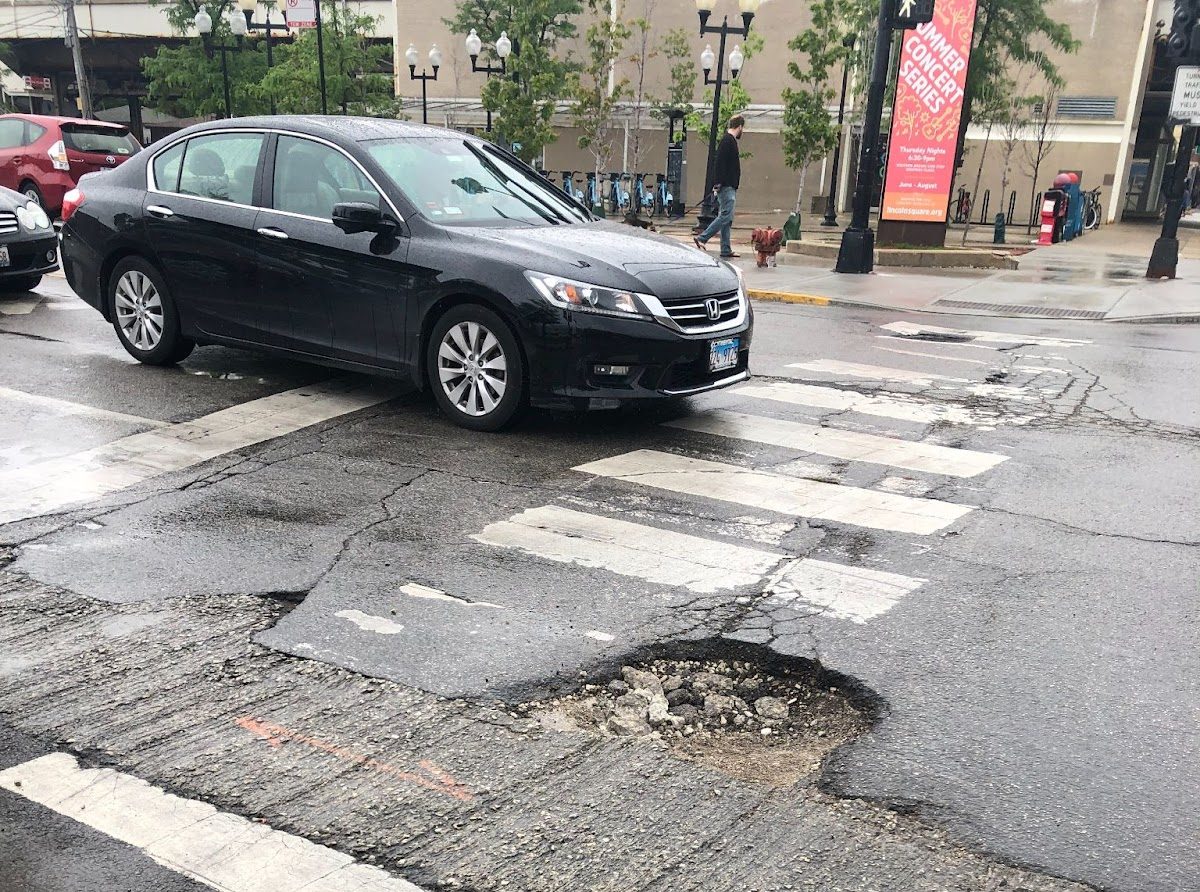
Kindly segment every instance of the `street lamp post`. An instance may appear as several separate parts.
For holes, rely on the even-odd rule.
[[[843,67],[841,88],[837,121],[838,139],[834,151],[830,186],[826,207],[825,215],[820,225],[828,227],[837,227],[836,197],[839,181],[842,142],[844,137],[844,112],[850,66],[849,61],[849,54],[855,46],[856,38],[855,34],[849,34],[842,40],[842,45],[846,48],[847,52],[843,59]]]
[[[276,0],[275,6],[285,17],[284,23],[278,25],[271,22],[271,9],[267,7],[265,23],[258,23],[253,21],[253,16],[257,0],[239,0],[239,6],[245,18],[246,28],[250,31],[264,31],[266,36],[266,44],[267,66],[269,70],[273,65],[273,35],[275,31],[280,31],[285,34],[289,31],[286,21],[287,0]],[[270,99],[270,108],[271,114],[276,114],[276,104],[273,95]]]
[[[205,9],[201,8],[194,17],[194,23],[202,39],[206,55],[211,58],[215,50],[220,52],[224,95],[225,117],[232,118],[231,91],[226,53],[240,51],[242,47],[242,39],[246,33],[246,24],[244,18],[234,15],[228,20],[230,30],[236,41],[234,46],[212,44],[210,36],[214,25],[212,19]]]
[[[478,57],[482,49],[482,40],[478,35],[476,29],[472,28],[466,40],[466,48],[471,60],[473,73],[484,73],[487,78],[496,75],[504,76],[507,72],[506,60],[512,51],[512,42],[508,37],[506,31],[502,31],[500,37],[495,44],[495,52],[500,61],[498,65],[478,65]],[[490,109],[486,109],[486,132],[490,133],[492,129],[492,113]]]
[[[714,98],[706,168],[705,189],[699,223],[702,228],[715,218],[717,209],[713,194],[716,152],[720,119],[720,106],[722,86],[737,78],[744,60],[744,54],[737,44],[729,56],[732,79],[724,78],[725,47],[728,35],[747,36],[761,0],[739,0],[742,22],[742,27],[729,25],[727,15],[719,26],[710,26],[708,22],[717,0],[696,0],[700,24],[700,35],[719,34],[719,50],[714,54],[711,45],[707,45],[701,57],[705,85],[714,85]],[[716,76],[710,78],[710,72],[716,62]]]
[[[410,44],[406,52],[406,60],[409,68],[411,80],[420,81],[422,86],[422,113],[423,123],[428,124],[427,107],[427,81],[436,81],[442,58],[441,52],[435,43],[428,53],[428,58],[433,74],[428,74],[426,69],[422,69],[422,74],[416,75],[416,68],[419,58],[419,53],[414,44]]]

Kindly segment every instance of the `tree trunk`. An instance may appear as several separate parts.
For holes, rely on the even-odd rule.
[[[795,213],[798,219],[802,219],[802,204],[805,181],[809,164],[806,162],[801,168],[800,173],[799,184],[795,208]]]
[[[982,173],[990,140],[992,129],[992,125],[989,123],[986,133],[985,140],[981,152],[973,193],[978,201],[979,188],[982,178]],[[971,217],[969,212],[968,214],[962,239],[962,245],[966,246],[967,236],[971,227]]]

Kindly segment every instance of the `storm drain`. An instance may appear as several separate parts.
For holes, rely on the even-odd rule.
[[[1065,318],[1099,320],[1104,318],[1106,313],[1102,311],[1006,304],[1001,303],[979,302],[951,299],[938,299],[931,304],[936,307],[944,307],[999,311],[1050,318]]]
[[[818,771],[827,754],[866,731],[873,720],[872,707],[840,684],[829,682],[836,677],[808,661],[797,661],[799,671],[769,671],[755,661],[662,659],[622,666],[619,677],[604,683],[585,684],[578,692],[550,700],[524,704],[522,708],[538,717],[543,725],[561,731],[585,730],[602,736],[632,738],[670,750],[676,756],[707,765],[737,779],[780,786],[791,785]]]

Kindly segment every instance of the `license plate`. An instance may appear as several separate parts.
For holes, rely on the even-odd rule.
[[[11,265],[11,260],[8,245],[0,246],[0,267],[7,267]]]
[[[738,360],[738,351],[740,339],[735,337],[710,342],[709,370],[715,372],[736,367]]]

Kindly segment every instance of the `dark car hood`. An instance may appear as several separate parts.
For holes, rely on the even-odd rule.
[[[451,230],[451,238],[477,240],[502,248],[505,259],[521,264],[527,269],[575,278],[595,284],[650,292],[661,298],[725,293],[737,288],[737,276],[728,266],[677,240],[616,223],[597,223],[554,226],[490,228],[474,227]]]

